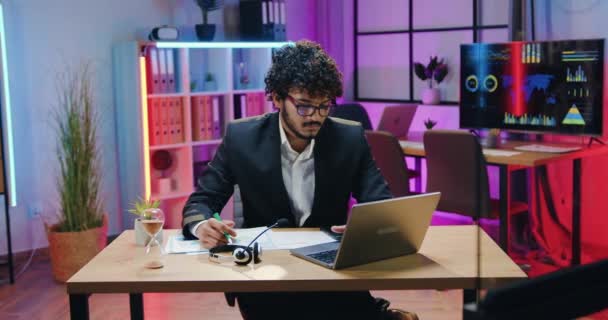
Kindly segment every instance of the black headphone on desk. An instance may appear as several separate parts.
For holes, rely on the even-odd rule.
[[[275,223],[267,228],[255,237],[247,246],[230,244],[217,246],[209,250],[209,260],[219,263],[226,259],[233,260],[238,265],[247,265],[253,261],[256,264],[261,262],[262,248],[260,244],[255,241],[266,232],[271,229],[278,226],[281,227],[289,227],[291,224],[287,218],[281,218]],[[232,252],[231,256],[220,255],[219,252]]]
[[[262,261],[260,258],[262,254],[261,246],[257,242],[252,245],[254,246],[233,245],[231,244],[218,246],[210,249],[209,254],[209,258],[211,261],[220,263],[225,259],[233,260],[236,264],[241,265],[247,265],[252,261],[256,264]],[[226,256],[217,254],[221,252],[232,252],[232,256]]]

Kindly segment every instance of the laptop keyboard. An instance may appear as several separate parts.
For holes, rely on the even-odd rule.
[[[338,251],[339,250],[336,249],[332,250],[324,251],[307,255],[312,258],[323,262],[328,264],[332,264],[335,260]]]

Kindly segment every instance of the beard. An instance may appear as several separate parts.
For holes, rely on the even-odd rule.
[[[295,136],[301,139],[310,141],[316,138],[317,133],[304,134],[298,130],[297,129],[295,124],[292,120],[292,119],[289,115],[285,110],[281,110],[280,113],[286,125]],[[317,122],[310,122],[302,124],[304,127],[308,126],[315,125],[315,124],[321,126],[321,123]]]

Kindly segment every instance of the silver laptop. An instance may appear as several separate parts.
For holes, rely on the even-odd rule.
[[[394,106],[387,106],[383,111],[377,130],[382,131],[386,131],[392,133],[395,137],[403,139],[407,138],[407,135],[413,119],[417,109],[417,105],[398,105]]]
[[[440,197],[440,192],[430,193],[403,197],[354,205],[345,231],[340,242],[333,242],[289,250],[292,254],[296,256],[331,269],[339,269],[385,259],[416,253],[420,248],[429,226]]]

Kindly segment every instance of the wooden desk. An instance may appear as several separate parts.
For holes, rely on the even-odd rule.
[[[608,154],[608,147],[603,145],[593,145],[589,147],[583,146],[581,150],[565,153],[556,153],[534,152],[514,150],[516,146],[531,144],[535,142],[511,141],[501,145],[501,150],[507,150],[519,152],[519,154],[509,156],[493,155],[489,154],[485,155],[487,164],[499,167],[500,221],[499,232],[500,246],[508,253],[509,235],[508,229],[509,223],[508,205],[510,201],[510,172],[518,170],[532,168],[533,194],[534,205],[530,204],[530,208],[540,209],[540,200],[538,188],[538,169],[548,164],[563,161],[573,161],[573,178],[572,237],[572,266],[580,264],[581,258],[581,180],[582,171],[581,164],[583,158]],[[415,157],[415,169],[419,171],[421,167],[421,159],[425,157],[424,147],[421,147],[423,133],[412,133],[402,147],[405,156]],[[420,177],[416,183],[417,192],[421,190]],[[407,145],[408,142],[413,144]]]
[[[131,318],[143,319],[143,292],[227,292],[313,291],[393,290],[416,289],[472,289],[476,287],[477,277],[477,226],[439,226],[430,228],[419,253],[335,271],[311,263],[293,256],[287,250],[265,251],[260,264],[239,267],[233,263],[218,264],[208,261],[208,254],[194,255],[177,254],[168,256],[164,268],[156,270],[142,268],[143,248],[135,246],[133,230],[128,230],[123,233],[67,282],[71,319],[88,319],[88,295],[95,293],[128,293],[130,297]],[[480,287],[491,288],[526,278],[525,273],[482,231],[480,235],[481,260]],[[164,235],[174,234],[180,230],[166,230]]]

